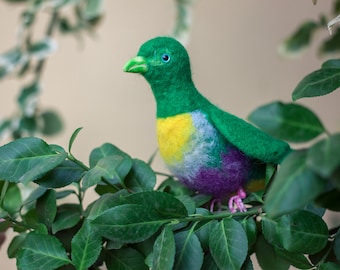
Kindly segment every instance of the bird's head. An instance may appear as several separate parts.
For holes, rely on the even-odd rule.
[[[152,87],[159,85],[162,86],[172,84],[176,84],[180,81],[182,82],[186,80],[191,81],[191,74],[189,58],[186,50],[176,39],[169,37],[156,37],[144,43],[140,48],[137,56],[129,60],[125,65],[123,69],[126,72],[139,73],[143,75]]]

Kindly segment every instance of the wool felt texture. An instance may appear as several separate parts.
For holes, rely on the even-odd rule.
[[[290,152],[290,146],[286,143],[270,136],[243,120],[221,109],[214,105],[198,92],[192,80],[189,57],[185,48],[175,39],[168,37],[157,37],[148,41],[141,46],[136,57],[130,60],[124,67],[124,71],[139,73],[143,75],[150,85],[157,104],[157,127],[158,141],[161,155],[172,173],[180,180],[191,188],[205,194],[211,194],[216,198],[220,198],[237,191],[249,184],[251,180],[264,178],[266,163],[277,164]]]

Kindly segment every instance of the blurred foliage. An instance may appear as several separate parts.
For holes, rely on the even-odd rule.
[[[62,130],[63,125],[60,117],[55,110],[42,108],[39,99],[42,89],[42,77],[45,66],[49,56],[55,52],[57,48],[57,41],[53,38],[58,32],[62,34],[71,34],[79,38],[85,32],[91,33],[99,23],[102,16],[102,10],[103,0],[56,0],[52,1],[36,0],[33,1],[5,0],[12,4],[17,4],[24,7],[20,17],[17,41],[15,45],[0,55],[0,81],[9,78],[24,81],[24,85],[20,89],[17,100],[18,111],[13,115],[6,118],[2,118],[0,124],[0,137],[5,139],[8,135],[14,139],[39,133],[45,135],[51,135],[56,134]],[[42,14],[49,16],[45,31],[41,36],[37,37],[36,29]]]
[[[10,227],[18,234],[11,241],[7,251],[8,258],[16,258],[18,269],[103,269],[201,269],[254,269],[251,255],[255,254],[262,270],[280,269],[285,270],[292,266],[301,269],[316,269],[331,270],[340,268],[340,223],[331,228],[324,220],[326,210],[340,212],[340,133],[330,134],[321,119],[310,109],[297,103],[286,103],[275,101],[255,109],[249,116],[249,120],[268,133],[283,140],[304,145],[287,156],[277,170],[268,166],[265,189],[248,195],[245,201],[249,211],[231,214],[226,205],[221,205],[221,211],[211,213],[209,209],[211,200],[210,196],[194,193],[170,175],[156,188],[156,174],[147,163],[132,157],[111,143],[104,143],[90,152],[88,166],[72,154],[72,148],[81,129],[77,129],[71,136],[67,150],[61,146],[48,143],[37,137],[28,137],[16,139],[0,148],[0,235]],[[37,115],[36,97],[40,90],[40,74],[35,71],[52,51],[51,34],[42,39],[11,50],[5,58],[14,66],[11,70],[5,65],[3,76],[33,72],[35,79],[23,88],[18,100],[22,117],[20,126],[37,125],[27,115]],[[293,100],[330,94],[340,86],[338,75],[340,63],[336,58],[324,62],[321,68],[305,76],[297,86],[292,95]],[[54,20],[65,29],[90,30],[79,26],[85,22],[71,25],[59,12],[66,4],[73,8],[84,8],[80,1],[48,1],[53,4]],[[315,24],[306,24],[294,39],[299,40],[312,38],[303,31],[314,28]],[[84,199],[89,189],[94,189],[98,195],[88,206],[84,206]],[[59,122],[55,114],[45,111],[38,115],[48,121]],[[29,196],[22,196],[22,186],[32,186]],[[83,12],[84,17],[98,20],[92,11]],[[44,134],[54,134],[55,128],[45,127]],[[177,1],[185,9],[190,1]],[[33,59],[33,54],[44,55],[41,59]],[[2,129],[11,128],[13,124],[8,120],[7,126]],[[47,1],[29,1],[37,5]],[[67,203],[65,199],[73,198],[73,203]],[[180,29],[188,29],[185,24]],[[23,55],[26,63],[21,63]]]
[[[332,6],[331,10],[328,14],[320,13],[318,20],[309,20],[302,22],[290,36],[286,38],[282,44],[280,45],[279,50],[283,55],[292,56],[298,55],[302,53],[310,46],[312,42],[314,37],[318,31],[325,31],[329,22],[340,14],[340,0],[332,0]],[[318,46],[318,53],[321,55],[325,55],[339,53],[340,49],[339,45],[340,39],[340,25],[334,25],[332,28],[332,35],[330,35],[325,39]],[[317,5],[317,1],[313,2]]]

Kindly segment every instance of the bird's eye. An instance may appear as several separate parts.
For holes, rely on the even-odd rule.
[[[166,53],[164,54],[162,54],[161,58],[162,62],[167,63],[170,61],[170,55]]]

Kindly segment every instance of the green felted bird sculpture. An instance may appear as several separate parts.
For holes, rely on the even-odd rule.
[[[160,153],[171,173],[191,189],[203,194],[211,195],[216,203],[229,196],[229,205],[230,212],[247,211],[242,201],[246,196],[247,189],[259,180],[265,179],[266,164],[279,164],[291,149],[287,143],[272,137],[239,118],[222,110],[210,102],[198,92],[192,80],[189,57],[185,48],[177,41],[170,37],[157,37],[146,42],[141,46],[137,55],[125,64],[123,71],[142,74],[150,85],[157,104],[157,134]]]

